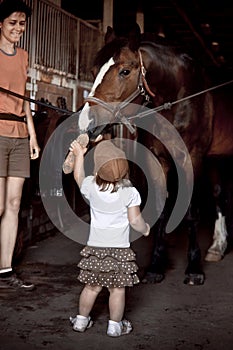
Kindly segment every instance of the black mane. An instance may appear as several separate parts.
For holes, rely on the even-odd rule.
[[[95,58],[94,62],[94,66],[99,69],[100,68],[112,57],[116,58],[117,57],[118,57],[122,48],[128,45],[128,39],[126,38],[115,38],[114,40],[108,43],[102,48],[99,50]]]

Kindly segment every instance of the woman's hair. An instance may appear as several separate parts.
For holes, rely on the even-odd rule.
[[[26,3],[21,0],[2,0],[4,1],[0,2],[0,22],[2,22],[13,13],[16,12],[20,12],[25,13],[27,19],[31,14],[31,10],[30,8]]]
[[[119,180],[114,182],[110,182],[103,179],[97,174],[96,173],[95,180],[97,185],[99,186],[101,192],[102,191],[106,191],[110,189],[112,193],[117,191],[120,187],[131,187],[132,185],[131,181],[127,178],[123,178]]]

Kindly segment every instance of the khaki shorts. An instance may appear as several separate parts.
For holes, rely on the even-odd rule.
[[[15,138],[0,136],[0,177],[9,177],[7,176],[16,177],[21,177],[26,178],[30,177],[30,159],[29,142],[28,138]]]

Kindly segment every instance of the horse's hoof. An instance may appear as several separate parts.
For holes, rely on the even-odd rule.
[[[187,274],[184,280],[184,284],[191,285],[189,286],[199,285],[203,285],[204,283],[204,275],[202,274]]]
[[[208,251],[208,252],[205,257],[205,261],[212,262],[220,262],[218,261],[222,260],[223,257],[219,252],[215,251]]]
[[[147,273],[144,278],[143,278],[141,282],[144,284],[152,284],[159,283],[164,279],[164,275],[162,274],[150,272],[147,272]]]

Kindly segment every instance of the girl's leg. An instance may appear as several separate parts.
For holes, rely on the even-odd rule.
[[[117,322],[120,322],[122,319],[124,314],[125,304],[125,288],[109,288],[110,295],[109,298],[109,306],[110,320]]]
[[[83,289],[80,295],[79,304],[79,315],[81,315],[87,317],[88,317],[94,305],[96,299],[102,288],[101,286],[94,286],[86,285]]]
[[[1,218],[0,235],[1,248],[0,255],[0,268],[11,267],[12,265],[12,259],[16,240],[18,229],[18,215],[20,207],[23,186],[25,178],[7,177],[5,184],[6,188],[5,195],[5,204],[4,211]],[[1,187],[1,194],[3,190]],[[3,181],[1,181],[2,186]]]

